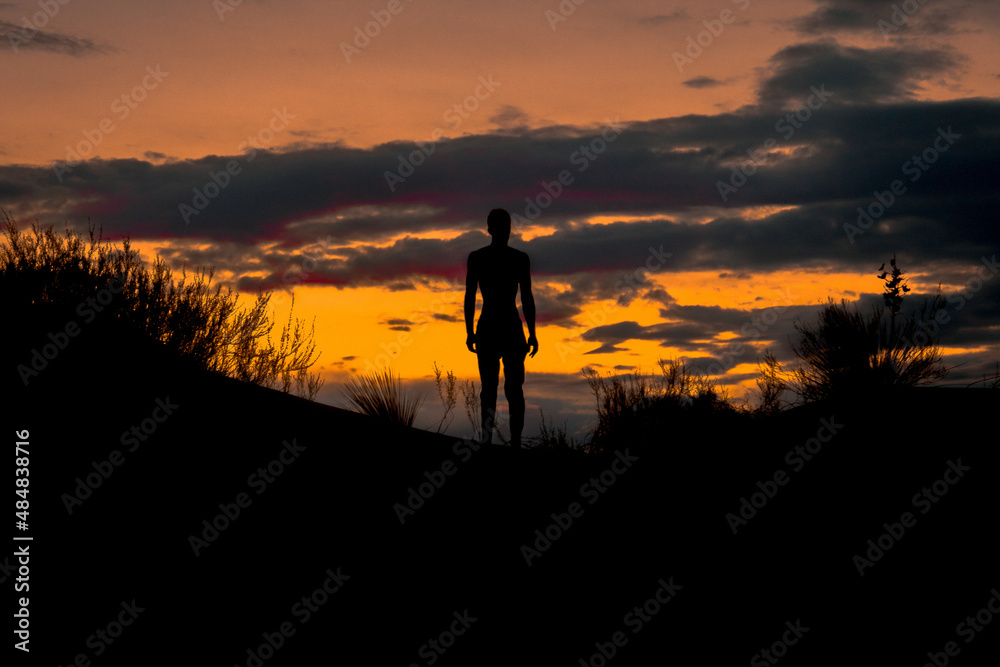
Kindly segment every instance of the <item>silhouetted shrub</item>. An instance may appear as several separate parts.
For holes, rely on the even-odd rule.
[[[893,277],[887,280],[885,271],[879,277],[887,282],[883,296],[889,311],[880,306],[873,307],[870,314],[864,315],[844,300],[838,305],[831,300],[820,312],[816,327],[796,322],[795,328],[803,338],[792,346],[802,365],[793,370],[793,389],[806,400],[857,398],[869,396],[883,390],[928,383],[946,376],[937,337],[927,334],[925,323],[930,322],[945,303],[939,295],[927,300],[907,318],[900,314],[903,293],[909,291],[893,258]]]
[[[565,421],[563,426],[559,427],[547,422],[543,411],[540,407],[540,430],[538,436],[529,437],[524,440],[526,446],[539,449],[582,449],[587,450],[576,439],[568,435]]]
[[[727,393],[719,389],[709,377],[690,371],[684,361],[659,359],[658,364],[662,374],[649,376],[636,372],[619,375],[609,374],[602,376],[591,367],[584,368],[583,373],[596,399],[598,422],[593,431],[590,448],[597,451],[624,443],[647,443],[660,442],[682,422],[690,422],[724,413],[736,414]]]
[[[411,427],[422,400],[421,396],[409,396],[404,389],[401,379],[393,375],[391,369],[387,368],[383,371],[366,373],[349,379],[342,393],[351,405],[360,413],[391,423]]]
[[[788,386],[785,376],[777,359],[769,349],[766,349],[763,360],[759,360],[757,365],[759,376],[756,380],[757,389],[751,392],[757,397],[757,405],[749,408],[750,412],[756,416],[768,416],[773,415],[781,411],[785,405],[783,397]]]
[[[21,232],[9,212],[4,211],[4,243],[0,247],[0,288],[7,299],[8,311],[16,318],[61,324],[75,316],[78,304],[112,285],[117,295],[101,308],[101,325],[113,327],[122,347],[136,338],[154,341],[173,358],[238,379],[313,398],[323,384],[319,376],[308,371],[318,358],[313,340],[314,329],[306,333],[304,322],[290,317],[276,343],[270,338],[274,325],[266,313],[271,293],[259,294],[253,308],[238,309],[238,296],[228,289],[211,285],[212,271],[199,271],[189,276],[185,269],[177,282],[165,262],[157,257],[148,269],[126,237],[119,248],[103,238],[100,230],[91,224],[88,239],[67,228],[62,236],[49,229],[33,224],[29,233]]]

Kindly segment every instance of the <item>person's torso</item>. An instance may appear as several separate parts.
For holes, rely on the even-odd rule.
[[[480,317],[480,324],[503,326],[515,322],[520,323],[516,302],[520,274],[523,269],[524,254],[508,246],[500,247],[487,246],[477,252],[479,287],[483,296],[483,307]]]

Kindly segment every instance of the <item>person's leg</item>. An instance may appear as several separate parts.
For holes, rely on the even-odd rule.
[[[480,403],[481,411],[481,441],[485,444],[492,444],[492,434],[495,422],[497,397],[499,381],[500,359],[495,353],[485,350],[480,350],[477,354],[481,383]]]
[[[523,385],[525,377],[525,369],[524,362],[527,351],[519,348],[503,355],[504,373],[504,392],[509,406],[510,426],[510,443],[513,448],[520,448],[525,416],[525,401],[523,391]]]

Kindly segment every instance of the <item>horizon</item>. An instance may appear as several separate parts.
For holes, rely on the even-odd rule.
[[[510,245],[529,253],[538,318],[539,354],[526,362],[527,437],[537,432],[539,406],[553,423],[578,433],[593,416],[593,398],[580,370],[653,372],[658,357],[685,359],[740,397],[756,376],[756,361],[767,347],[788,367],[795,321],[810,323],[827,299],[854,301],[863,311],[882,302],[877,268],[895,255],[911,287],[904,311],[939,289],[948,297],[940,330],[950,384],[965,385],[982,378],[999,358],[1000,307],[995,216],[1000,73],[994,64],[1000,20],[989,8],[959,0],[893,4],[851,0],[725,1],[712,6],[536,2],[523,11],[445,3],[230,3],[222,0],[148,9],[117,2],[81,4],[6,3],[0,9],[6,44],[0,62],[10,95],[0,156],[0,204],[18,220],[85,229],[89,218],[114,242],[128,236],[147,261],[160,254],[173,268],[214,266],[217,280],[241,290],[244,303],[259,289],[274,290],[279,322],[294,292],[296,317],[316,320],[317,366],[327,383],[316,400],[339,405],[339,388],[350,375],[390,361],[394,372],[428,392],[419,421],[435,422],[432,363],[477,382],[476,358],[464,346],[462,299],[468,252],[488,244],[485,215],[496,206],[515,216]]]

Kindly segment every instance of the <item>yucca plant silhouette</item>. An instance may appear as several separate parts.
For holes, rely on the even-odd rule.
[[[883,297],[885,305],[873,307],[870,314],[865,315],[844,300],[838,304],[831,301],[820,311],[816,328],[799,322],[794,326],[803,338],[792,346],[802,365],[793,371],[795,391],[806,400],[853,396],[889,388],[908,387],[931,382],[943,378],[946,374],[937,337],[926,332],[926,323],[931,322],[944,304],[940,294],[926,301],[908,317],[901,314],[903,295],[910,291],[894,256],[890,262],[892,267],[891,278],[883,263],[877,277],[885,282]]]
[[[389,367],[380,372],[374,371],[353,377],[346,383],[342,393],[352,407],[363,414],[391,423],[408,427],[412,425],[423,398],[419,395],[415,396],[408,395],[400,378],[392,373]]]

